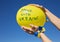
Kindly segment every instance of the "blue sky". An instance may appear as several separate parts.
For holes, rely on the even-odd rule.
[[[42,5],[48,9],[55,15],[60,18],[60,0],[0,0],[0,42],[42,42],[42,40],[41,39],[29,34],[25,33],[18,25],[16,21],[16,14],[19,8],[25,5],[32,3]],[[53,42],[60,42],[60,31],[58,31],[54,25],[50,22],[50,21],[46,23],[44,27],[46,28],[46,30],[45,35],[49,37]]]

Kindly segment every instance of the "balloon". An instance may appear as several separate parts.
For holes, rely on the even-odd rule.
[[[44,25],[46,21],[46,17],[44,12],[43,9],[39,8],[35,6],[29,5],[28,5],[21,7],[18,11],[16,16],[16,20],[19,25],[19,26],[23,26],[30,27],[30,23],[31,24],[38,26],[44,26]]]

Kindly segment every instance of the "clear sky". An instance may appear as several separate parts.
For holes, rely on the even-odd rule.
[[[42,42],[42,40],[32,35],[28,34],[21,29],[20,26],[19,27],[16,21],[16,14],[19,8],[20,8],[25,5],[32,3],[42,5],[48,9],[55,15],[60,18],[60,0],[0,0],[0,42]],[[44,27],[46,28],[46,30],[45,35],[49,37],[53,42],[60,42],[60,31],[58,31],[54,25],[50,22],[50,21],[46,23]]]

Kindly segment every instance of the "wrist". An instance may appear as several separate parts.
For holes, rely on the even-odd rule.
[[[38,31],[34,32],[33,35],[38,36],[36,37],[40,38],[40,33],[43,33],[45,30],[45,28],[39,26]]]

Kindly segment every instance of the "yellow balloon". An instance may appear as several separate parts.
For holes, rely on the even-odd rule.
[[[19,25],[19,26],[23,26],[30,27],[30,23],[31,24],[38,26],[44,26],[44,25],[46,21],[46,17],[44,11],[42,9],[35,6],[29,5],[25,5],[27,6],[24,6],[18,10],[16,17],[16,20]]]

